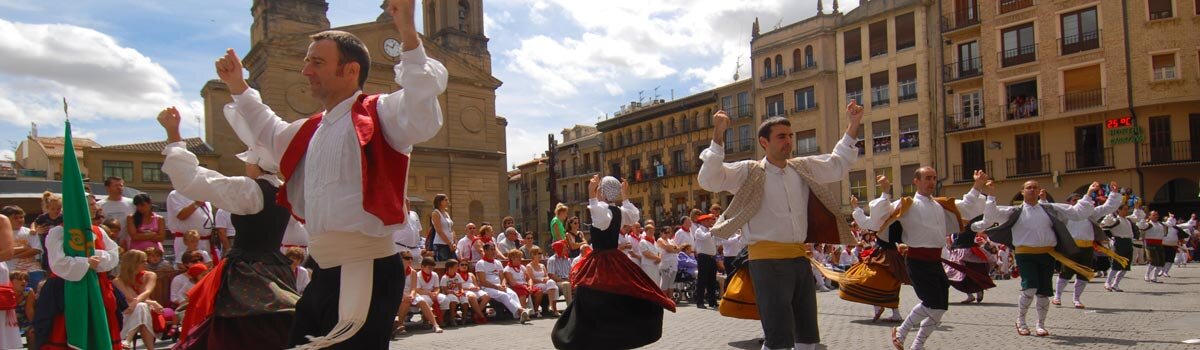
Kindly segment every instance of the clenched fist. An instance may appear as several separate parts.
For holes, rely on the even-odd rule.
[[[233,49],[227,49],[226,54],[216,60],[215,65],[216,71],[219,79],[227,85],[233,95],[240,95],[246,91],[249,87],[244,79],[243,72],[243,66],[239,58]]]
[[[724,111],[722,110],[713,115],[713,126],[714,128],[713,141],[720,145],[724,145],[725,139],[724,141],[725,130],[727,130],[730,123],[730,119]]]

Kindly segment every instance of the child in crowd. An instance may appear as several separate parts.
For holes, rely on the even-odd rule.
[[[164,252],[157,247],[147,247],[144,251],[147,257],[147,270],[160,271],[171,270],[173,265],[163,259]]]
[[[423,258],[421,262],[422,267],[420,271],[415,273],[411,272],[411,255],[407,255],[404,259],[406,267],[406,273],[408,276],[408,280],[405,284],[406,289],[404,299],[407,303],[402,302],[402,305],[408,305],[417,307],[421,310],[423,319],[432,326],[435,333],[442,333],[443,331],[433,311],[434,303],[437,294],[439,281],[435,282],[437,279],[436,273],[431,270],[436,263],[433,258]],[[407,309],[402,315],[401,320],[407,319]]]
[[[311,271],[305,267],[301,266],[306,257],[305,249],[300,247],[288,247],[284,255],[291,260],[291,267],[295,273],[296,289],[298,293],[302,294],[308,284],[311,280]]]
[[[512,249],[507,252],[508,262],[503,270],[508,288],[515,292],[522,307],[528,310],[537,310],[537,305],[530,306],[529,302],[530,297],[540,300],[542,292],[539,288],[531,285],[530,273],[522,263],[522,253],[517,249]],[[532,311],[531,317],[539,317],[536,311]]]
[[[170,308],[177,311],[182,306],[187,304],[187,294],[200,280],[208,272],[208,267],[203,264],[194,263],[189,265],[185,272],[177,275],[172,279],[170,287]],[[173,325],[177,326],[182,322],[184,315],[184,311],[179,311],[175,313]]]
[[[439,285],[440,290],[437,295],[444,322],[449,326],[454,326],[459,324],[457,319],[459,306],[463,307],[463,323],[472,308],[477,308],[476,301],[473,294],[469,297],[462,288],[462,284],[466,283],[463,276],[458,273],[459,268],[457,259],[451,259],[445,262],[445,275],[441,277]]]
[[[31,325],[31,321],[34,317],[35,308],[37,296],[33,288],[28,285],[29,276],[26,271],[17,271],[10,272],[9,277],[12,288],[17,298],[16,308],[14,310],[20,331],[26,338],[27,344],[33,344],[34,335]]]
[[[182,254],[176,258],[176,263],[179,269],[185,269],[186,267],[182,260],[183,256],[194,252],[198,252],[201,255],[203,263],[210,267],[212,266],[212,259],[210,254],[206,251],[199,249],[200,235],[198,231],[194,230],[190,230],[184,234],[184,243],[186,248]]]

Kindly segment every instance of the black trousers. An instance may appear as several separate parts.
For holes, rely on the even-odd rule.
[[[1121,265],[1114,262],[1112,265],[1113,269],[1128,271],[1133,264],[1133,244],[1131,238],[1114,237],[1113,250],[1119,255],[1129,260],[1129,264],[1124,266]]]
[[[394,319],[403,296],[405,278],[402,261],[398,253],[387,257],[375,259],[370,308],[365,323],[353,337],[328,349],[388,349]],[[311,281],[296,306],[295,320],[289,338],[289,347],[308,343],[306,336],[324,336],[338,323],[341,267],[321,269],[310,259],[305,263],[312,271]]]
[[[930,309],[947,310],[949,302],[949,293],[950,283],[941,262],[930,262],[916,259],[906,258],[905,261],[907,271],[912,281],[912,285],[916,294],[921,301],[921,304]]]
[[[694,298],[697,305],[706,303],[714,307],[717,306],[716,298],[718,286],[716,279],[716,261],[714,255],[702,254],[697,254],[698,270],[697,282],[695,286]]]
[[[434,257],[435,261],[445,261],[451,259],[457,258],[454,253],[451,249],[449,245],[435,244],[433,245]],[[418,259],[421,257],[414,257],[414,259]]]
[[[1163,257],[1164,255],[1164,266],[1174,264],[1175,259],[1178,252],[1178,246],[1165,246],[1164,244],[1163,248],[1164,252]]]

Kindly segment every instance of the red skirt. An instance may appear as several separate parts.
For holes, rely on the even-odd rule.
[[[646,275],[640,267],[636,265],[622,252],[615,249],[596,251],[583,259],[573,270],[571,274],[571,284],[573,288],[584,287],[600,291],[642,299],[650,301],[671,312],[675,312],[675,302],[662,291],[659,286]]]

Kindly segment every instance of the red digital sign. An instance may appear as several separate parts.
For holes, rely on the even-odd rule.
[[[1133,126],[1132,118],[1128,116],[1119,118],[1107,120],[1105,125],[1107,129],[1112,129]]]

